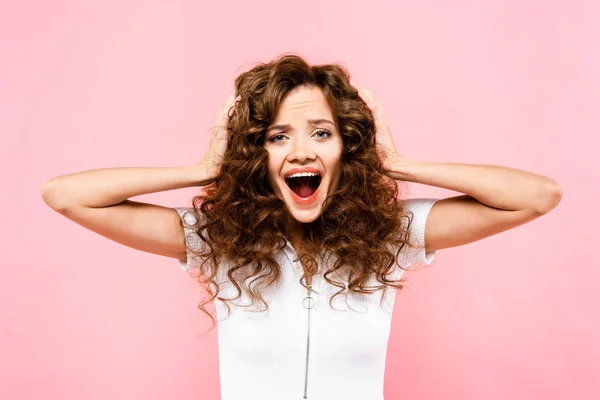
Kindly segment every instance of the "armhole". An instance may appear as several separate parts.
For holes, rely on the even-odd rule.
[[[199,271],[200,263],[197,256],[194,251],[200,251],[204,250],[203,242],[197,232],[197,227],[199,222],[194,208],[175,208],[180,217],[180,221],[184,231],[186,251],[186,259],[184,260],[178,259],[179,263],[183,270],[187,271],[189,273],[196,273]]]
[[[415,198],[405,200],[405,207],[413,213],[412,221],[409,227],[409,235],[410,245],[406,244],[400,253],[398,263],[405,268],[415,265],[430,265],[435,261],[436,251],[426,251],[425,235],[427,218],[432,207],[439,199],[429,198]],[[402,223],[406,226],[405,222]]]

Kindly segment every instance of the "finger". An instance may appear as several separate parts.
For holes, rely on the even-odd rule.
[[[376,98],[372,92],[366,89],[365,88],[365,93],[368,98],[369,98],[372,103],[377,103],[377,99]]]
[[[365,96],[368,100],[367,103],[369,107],[376,110],[381,108],[380,102],[379,101],[375,95],[371,92],[367,90],[365,90]]]
[[[366,94],[365,91],[365,89],[360,85],[359,84],[352,80],[348,81],[350,82],[351,86],[355,88],[361,96],[362,98],[362,95]]]
[[[233,98],[229,106],[227,114],[228,118],[231,118],[234,112],[238,102],[241,101],[241,95],[236,96],[238,97]],[[235,94],[231,96],[235,96]]]
[[[222,109],[227,109],[234,103],[235,99],[235,94],[231,94],[223,101],[222,105]]]
[[[231,94],[231,95],[227,97],[225,101],[223,102],[219,111],[219,116],[218,121],[220,121],[221,125],[225,125],[230,117],[230,111],[235,105],[235,101],[236,99],[235,94]]]
[[[235,113],[235,109],[238,104],[238,102],[241,102],[241,95],[239,95],[233,99],[232,103],[229,108],[228,115],[229,113],[233,114],[234,111]],[[232,115],[228,116],[231,117],[231,116]]]
[[[370,100],[371,101],[367,92],[365,89],[354,83],[353,85],[357,91],[359,96],[365,103],[369,104]]]
[[[367,89],[366,89],[352,81],[353,84],[356,88],[358,92],[360,97],[368,103],[373,103],[374,101],[374,97],[372,93]]]
[[[364,92],[360,93],[361,97],[365,102],[368,106],[368,107],[372,109],[376,106],[376,102],[373,98],[371,94],[367,91],[362,91]]]
[[[221,104],[221,105],[218,112],[218,119],[219,121],[222,120],[223,115],[228,103],[228,98],[226,98]]]
[[[378,111],[382,109],[381,105],[379,101],[371,91],[362,87],[358,84],[352,80],[350,80],[351,85],[357,89],[359,95],[375,115],[376,119],[379,120],[378,115]]]
[[[233,106],[235,98],[234,99],[234,95],[230,95],[223,104],[223,114],[227,114],[227,113],[232,106]]]
[[[241,100],[241,95],[239,95],[236,97],[235,98],[235,93],[228,98],[228,100],[225,105],[225,110],[228,111],[233,107],[234,107],[238,104],[236,103]]]

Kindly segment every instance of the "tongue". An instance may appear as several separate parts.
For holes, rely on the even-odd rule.
[[[305,198],[310,196],[315,192],[315,188],[310,185],[310,178],[299,178],[294,186],[294,187],[293,191],[301,197]]]

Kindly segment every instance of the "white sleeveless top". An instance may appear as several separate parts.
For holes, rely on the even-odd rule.
[[[331,285],[319,274],[313,275],[311,299],[306,299],[309,291],[299,283],[303,269],[291,244],[287,242],[286,247],[275,256],[282,270],[281,283],[263,295],[269,306],[267,311],[249,311],[265,309],[258,301],[252,308],[236,307],[236,304],[249,305],[250,301],[243,291],[240,298],[229,303],[232,313],[226,318],[227,310],[223,302],[214,298],[217,317],[219,365],[222,400],[327,400],[338,399],[383,400],[384,374],[386,356],[396,289],[391,287],[386,290],[382,307],[380,303],[383,291],[368,295],[349,294],[346,302],[344,293],[333,299],[333,310],[329,303],[331,296],[341,289]],[[413,247],[404,246],[397,263],[405,267],[417,264],[430,265],[435,257],[435,252],[425,252],[425,224],[429,211],[437,199],[408,199],[407,206],[414,214],[411,231]],[[196,220],[190,208],[176,208],[183,220],[187,244],[194,249],[201,248],[200,238],[192,228]],[[218,297],[235,298],[238,293],[222,272],[218,280],[221,288]],[[189,250],[186,262],[181,262],[182,268],[193,276],[198,270],[198,263]],[[398,280],[404,271],[398,267],[390,277]],[[344,283],[343,279],[329,276],[333,280]],[[380,285],[373,278],[372,285]]]

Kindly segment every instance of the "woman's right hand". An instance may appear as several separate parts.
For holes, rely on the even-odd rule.
[[[229,137],[227,127],[230,117],[235,110],[236,102],[241,99],[241,95],[236,97],[233,93],[222,104],[212,128],[211,129],[212,134],[210,139],[209,146],[205,155],[198,166],[202,168],[204,176],[208,175],[210,179],[214,178],[218,175],[223,157],[228,145],[228,141]]]

